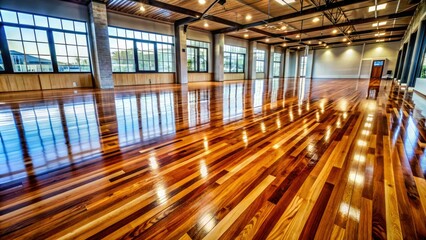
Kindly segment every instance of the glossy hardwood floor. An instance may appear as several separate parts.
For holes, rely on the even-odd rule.
[[[267,80],[191,84],[187,86],[171,85],[119,88],[113,91],[85,90],[69,90],[0,94],[0,239],[9,239],[232,239],[426,239],[426,164],[425,99],[415,94],[406,94],[390,81],[344,80],[275,79]]]

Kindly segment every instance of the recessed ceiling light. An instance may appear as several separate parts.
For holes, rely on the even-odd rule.
[[[308,44],[311,44],[311,41],[308,41]]]
[[[198,0],[199,4],[204,5],[206,2],[206,0]]]
[[[209,25],[206,21],[206,23],[204,23],[204,27],[209,27]]]
[[[352,43],[350,42],[346,43],[349,45]]]
[[[249,34],[244,34],[244,37],[247,38],[249,37]]]
[[[376,10],[377,9],[377,11],[385,9],[387,5],[387,3],[383,3],[385,4],[381,4],[377,5],[377,7],[376,9],[376,6],[370,6],[368,10],[368,12],[372,12]]]
[[[298,46],[297,49],[300,49],[300,46]]]
[[[327,46],[326,42],[325,44],[324,42],[323,46]]]
[[[379,22],[372,24],[373,27],[382,26],[386,25],[388,23],[385,21],[381,21],[383,22]]]
[[[283,26],[279,29],[284,30],[288,29],[287,28],[287,26]]]
[[[349,30],[347,32],[348,34],[352,34],[350,33],[353,31]]]
[[[318,44],[322,44],[322,41],[319,41]]]
[[[265,41],[268,42],[270,41],[268,37]]]
[[[376,42],[384,42],[386,40],[384,39],[379,39],[381,40],[376,40]]]
[[[299,33],[297,36],[296,34],[296,38],[300,38],[300,37]]]
[[[326,46],[326,48],[329,48],[329,46]]]
[[[287,2],[287,4],[295,2],[297,0],[275,0],[276,2],[282,5],[285,5]]]
[[[375,35],[376,37],[381,36],[383,36],[387,33],[382,32],[384,33],[376,33]]]
[[[316,17],[315,18],[314,17],[312,21],[314,22],[317,22],[321,20],[317,17]]]
[[[146,10],[144,6],[142,4],[140,7],[140,11],[145,12]]]
[[[347,38],[343,38],[343,40],[341,41],[346,42],[347,40]]]
[[[245,19],[247,20],[251,20],[252,18],[253,17],[249,14],[247,15],[246,15]]]
[[[282,45],[285,47],[288,45],[285,43]]]
[[[336,34],[338,32],[337,29],[335,29],[331,32],[334,34]]]

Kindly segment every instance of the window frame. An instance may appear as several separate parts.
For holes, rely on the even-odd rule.
[[[279,53],[274,52],[273,55],[274,53],[273,60],[273,69],[272,67],[273,73],[273,77],[281,77],[279,76],[281,73],[282,66],[281,68],[282,60],[282,53]],[[279,72],[278,76],[274,76],[275,74],[275,64],[279,64]],[[279,56],[279,60],[274,57],[278,55],[279,54],[280,58]]]
[[[3,59],[4,71],[0,71],[0,74],[53,74],[86,73],[91,73],[93,68],[92,67],[92,58],[90,49],[89,44],[89,38],[88,25],[86,21],[79,20],[46,15],[42,14],[13,10],[5,8],[0,8],[0,10],[15,12],[18,19],[18,23],[14,23],[4,22],[3,19],[0,22],[0,47],[1,55]],[[32,29],[33,30],[39,30],[46,31],[50,53],[50,57],[52,64],[53,71],[49,72],[14,72],[12,59],[10,53],[6,35],[5,30],[5,26],[11,27]],[[55,43],[53,37],[53,31],[64,33],[79,34],[86,36],[86,45],[88,49],[89,71],[76,71],[60,72],[59,70],[55,48]],[[67,30],[63,29],[62,20],[69,21],[78,22],[84,24],[86,32],[79,31],[75,31]],[[19,13],[32,15],[32,19],[35,25],[31,25],[19,23]],[[47,19],[48,27],[36,26],[35,16],[42,17],[46,17]],[[52,18],[61,20],[61,29],[54,28],[50,27],[49,18]],[[75,30],[75,24],[74,27]]]
[[[196,50],[195,53],[196,66],[196,70],[188,70],[189,73],[198,73],[196,72],[203,73],[207,73],[209,69],[208,58],[209,57],[208,48],[195,46],[187,46],[187,53],[189,48]],[[201,71],[200,68],[200,49],[207,51],[206,52],[206,70]],[[188,58],[187,59],[188,61]]]
[[[266,54],[265,50],[262,50],[256,49],[255,53],[255,57],[256,61],[255,66],[256,73],[265,73],[265,62]],[[259,52],[260,53],[262,53],[263,58],[262,60],[258,59]],[[258,67],[260,70],[260,62],[262,66],[262,71],[258,71]]]
[[[225,53],[228,53],[230,58],[229,65],[228,70],[229,68],[229,71],[225,71],[225,61],[224,64],[224,73],[238,74],[245,73],[245,66],[246,58],[246,54],[242,53],[229,52],[224,52],[224,54],[225,56]],[[238,60],[241,55],[243,58],[243,63],[242,67],[243,71],[241,72],[238,71]],[[236,55],[236,70],[234,71],[231,70],[232,62],[233,57],[231,56]]]

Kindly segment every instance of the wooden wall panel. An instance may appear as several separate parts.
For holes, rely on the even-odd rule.
[[[244,78],[244,73],[233,73],[229,74],[224,74],[224,80],[243,80]]]
[[[41,90],[71,88],[92,87],[92,77],[90,73],[83,73],[55,74],[4,74],[0,75],[0,92],[20,91]],[[76,86],[72,85],[75,81]]]
[[[188,82],[208,82],[213,81],[213,73],[188,73]]]
[[[118,73],[114,74],[113,75],[114,81],[114,85],[117,86],[143,85],[150,84],[164,84],[169,83],[167,84],[174,83],[175,81],[175,74],[173,73]]]

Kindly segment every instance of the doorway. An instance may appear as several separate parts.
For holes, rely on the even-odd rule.
[[[381,79],[382,77],[383,70],[384,66],[384,60],[374,60],[373,62],[372,71],[371,69],[371,74],[370,78],[373,79]]]

